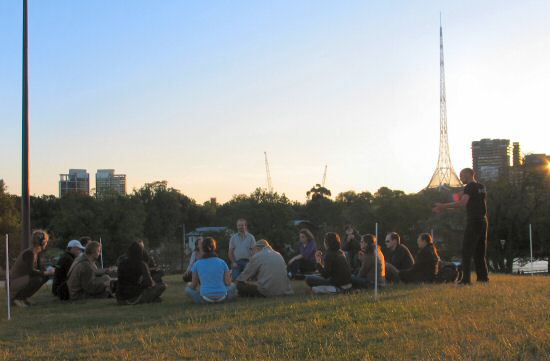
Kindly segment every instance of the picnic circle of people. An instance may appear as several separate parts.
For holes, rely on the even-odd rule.
[[[335,232],[327,232],[322,240],[316,240],[313,233],[305,228],[298,230],[299,245],[297,254],[287,261],[264,239],[257,240],[248,230],[247,220],[241,218],[236,221],[237,231],[229,240],[228,261],[218,258],[218,243],[213,237],[203,237],[198,239],[183,278],[187,284],[182,292],[194,303],[204,304],[234,301],[240,297],[273,297],[293,294],[291,280],[303,280],[313,294],[339,294],[363,289],[384,288],[387,284],[412,283],[452,282],[464,285],[471,285],[471,259],[473,258],[478,282],[489,282],[486,259],[487,227],[486,188],[476,181],[473,169],[465,168],[460,173],[460,179],[466,186],[456,201],[448,203],[435,203],[433,212],[462,207],[466,210],[466,223],[462,248],[462,264],[442,262],[430,233],[421,233],[417,239],[418,253],[413,256],[396,231],[387,234],[382,245],[373,234],[361,234],[351,225],[346,226],[344,242]],[[161,297],[167,286],[163,279],[164,273],[144,247],[143,241],[137,240],[131,243],[125,254],[119,257],[116,266],[103,269],[98,267],[102,244],[87,237],[71,240],[53,268],[45,268],[40,256],[48,246],[49,236],[45,230],[34,230],[31,237],[31,247],[20,253],[10,271],[10,304],[23,308],[31,305],[30,298],[52,277],[52,294],[61,300],[74,300],[112,298],[120,305],[162,302]]]

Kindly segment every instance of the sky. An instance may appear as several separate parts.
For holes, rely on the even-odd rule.
[[[453,168],[471,167],[471,141],[486,138],[503,138],[520,142],[525,153],[549,153],[550,46],[550,1],[469,1],[277,1],[89,0],[29,0],[30,154],[31,194],[58,194],[59,175],[74,167],[87,169],[93,182],[96,169],[110,168],[127,175],[128,191],[159,179],[201,203],[213,196],[223,203],[235,194],[250,193],[257,187],[267,187],[264,152],[268,154],[274,190],[302,202],[308,189],[322,180],[324,167],[328,165],[326,186],[335,194],[349,190],[374,192],[382,186],[416,193],[427,185],[437,164],[439,138],[439,16],[442,12],[445,56],[449,142]],[[0,179],[4,179],[10,193],[21,194],[21,45],[22,9],[21,0],[1,0],[0,11]]]

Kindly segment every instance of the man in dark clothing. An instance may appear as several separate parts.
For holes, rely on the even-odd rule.
[[[58,292],[59,288],[67,279],[67,275],[70,268],[75,258],[79,256],[85,249],[81,242],[77,240],[71,240],[68,244],[65,253],[60,257],[55,266],[55,272],[53,281],[52,286],[52,292],[54,296],[61,297],[60,292]]]
[[[435,203],[434,211],[438,213],[446,209],[464,207],[466,208],[467,221],[464,236],[462,252],[463,284],[471,284],[470,272],[471,259],[473,255],[478,282],[489,282],[486,256],[487,242],[487,229],[488,225],[487,220],[486,193],[485,186],[476,181],[474,172],[471,168],[466,168],[461,171],[460,176],[461,182],[466,184],[459,201],[448,203]]]
[[[313,275],[306,275],[306,283],[309,287],[324,286],[333,286],[343,290],[350,290],[352,285],[351,278],[351,271],[349,263],[346,258],[344,253],[341,249],[341,243],[339,235],[335,233],[330,232],[325,235],[325,248],[328,250],[324,258],[321,251],[317,251],[316,256],[317,269],[321,276]]]
[[[394,282],[398,281],[398,272],[402,270],[409,269],[414,265],[414,259],[408,248],[400,242],[400,238],[399,234],[395,232],[391,232],[386,236],[385,243],[387,252],[386,257],[386,277],[390,282]]]

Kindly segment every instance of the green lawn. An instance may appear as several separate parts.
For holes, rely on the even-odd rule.
[[[17,359],[174,360],[304,360],[308,359],[323,360],[550,360],[550,277],[540,276],[529,277],[492,275],[491,284],[463,288],[453,285],[400,286],[383,291],[375,304],[372,292],[333,296],[306,296],[303,283],[295,282],[296,295],[288,298],[250,300],[242,299],[230,304],[210,305],[193,305],[183,295],[183,285],[178,276],[168,277],[169,288],[163,297],[163,303],[120,307],[112,300],[96,300],[79,303],[62,303],[56,300],[44,289],[32,299],[36,304],[26,309],[14,309],[12,322],[6,320],[5,293],[1,290],[2,309],[0,325],[0,359]]]

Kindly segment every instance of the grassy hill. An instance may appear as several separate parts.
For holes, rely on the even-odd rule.
[[[36,304],[29,308],[14,310],[12,322],[6,320],[5,293],[0,291],[2,306],[0,326],[0,359],[21,359],[170,360],[474,360],[550,360],[550,277],[541,276],[527,277],[504,275],[492,275],[491,284],[466,287],[446,285],[398,286],[381,292],[378,302],[374,302],[372,291],[331,297],[306,295],[303,282],[294,283],[296,296],[275,299],[239,300],[231,304],[209,305],[193,305],[184,297],[182,281],[176,276],[167,278],[169,285],[161,304],[120,307],[112,300],[98,300],[76,303],[62,303],[54,299],[45,288],[31,300]]]

